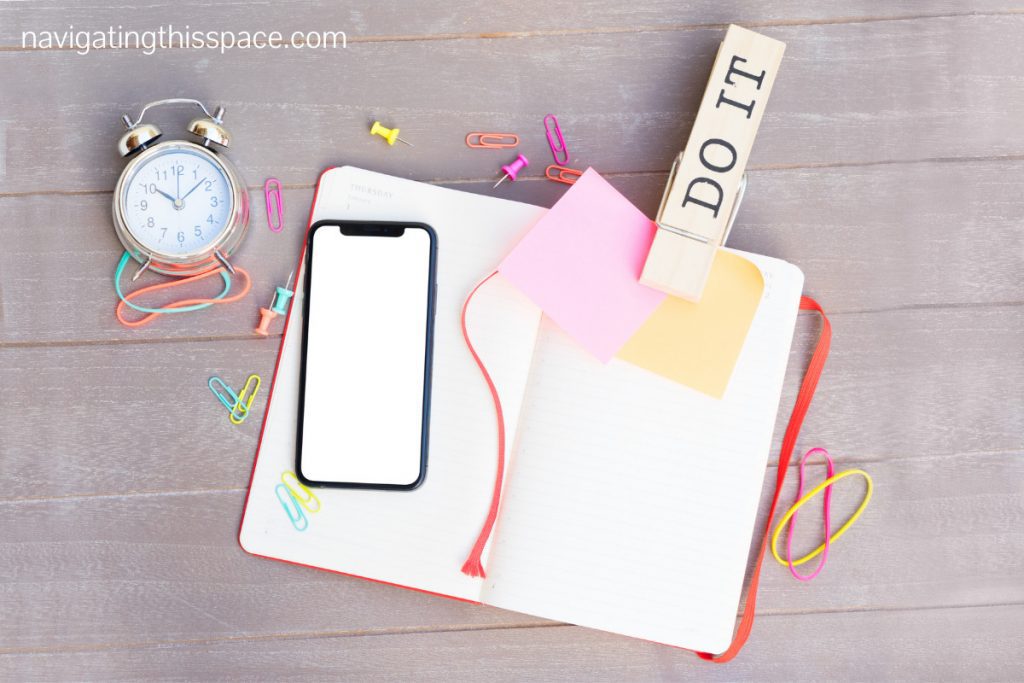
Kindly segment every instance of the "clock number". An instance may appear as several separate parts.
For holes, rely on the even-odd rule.
[[[206,192],[210,192],[212,187],[213,181],[206,181],[205,186],[205,190]]]
[[[185,238],[185,234],[184,231],[179,231],[177,237],[179,244],[185,243],[184,242]]]
[[[206,221],[207,223],[214,224],[214,219],[212,213],[208,216],[208,217]]]
[[[151,228],[155,227],[155,221],[154,217],[149,217],[146,223],[147,227]]]
[[[195,236],[201,239],[203,235],[202,234],[201,226],[197,225],[194,228],[194,232]]]
[[[166,180],[168,176],[167,169],[162,170],[156,169],[155,172],[157,180]],[[155,191],[155,184],[154,187],[154,193]]]
[[[156,183],[151,183],[149,184],[143,184],[143,188],[145,193],[154,195],[158,193]]]
[[[198,166],[193,168],[193,179],[196,180],[198,179]]]
[[[179,164],[174,167],[174,173],[176,176],[180,176],[184,174],[184,169],[183,165]]]
[[[210,206],[213,207],[217,207],[219,202],[218,197],[216,196],[211,196],[210,199]]]
[[[163,242],[162,241],[165,236],[168,229],[169,228],[163,227],[165,228],[161,228],[162,233],[159,241]]]
[[[147,211],[148,209],[148,202],[145,200],[141,200],[139,205],[141,210],[143,211]]]

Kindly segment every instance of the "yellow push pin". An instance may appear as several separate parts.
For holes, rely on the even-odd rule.
[[[396,140],[410,146],[415,146],[399,137],[399,129],[397,128],[389,129],[385,127],[378,121],[374,121],[370,131],[371,135],[378,135],[382,137],[387,141],[389,145],[394,145]]]

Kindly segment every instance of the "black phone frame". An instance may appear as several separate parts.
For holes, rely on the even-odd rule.
[[[326,219],[317,221],[308,230],[304,263],[303,294],[303,333],[297,419],[295,464],[297,479],[307,486],[337,488],[410,491],[419,487],[425,480],[428,460],[432,367],[437,290],[436,282],[437,236],[433,228],[426,223],[387,221],[359,221]],[[314,237],[318,230],[327,227],[336,227],[345,234],[374,235],[385,237],[397,237],[403,235],[406,228],[423,229],[430,238],[426,332],[422,411],[420,469],[416,480],[409,484],[316,481],[306,478],[302,471],[302,446],[306,380],[308,335],[312,274],[312,262]]]

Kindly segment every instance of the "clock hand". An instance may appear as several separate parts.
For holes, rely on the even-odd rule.
[[[179,200],[180,198],[180,177],[181,177],[179,173],[176,173],[176,195]]]
[[[178,201],[174,197],[167,193],[157,188],[156,192],[162,195],[174,203]]]
[[[187,197],[194,191],[202,184],[206,181],[206,177],[204,177],[191,188],[185,195],[180,198],[183,200]]]

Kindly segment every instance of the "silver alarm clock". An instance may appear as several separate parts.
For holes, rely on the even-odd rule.
[[[141,265],[134,277],[148,269],[168,275],[185,276],[203,273],[222,265],[233,273],[230,258],[240,245],[248,229],[249,203],[245,183],[231,162],[214,149],[229,147],[230,137],[222,122],[225,110],[219,106],[213,114],[198,100],[174,98],[146,104],[136,121],[125,114],[121,119],[127,129],[118,142],[118,153],[130,159],[117,182],[112,205],[115,232],[129,254]],[[186,131],[198,138],[199,144],[185,140],[161,141],[162,133],[156,125],[142,121],[149,109],[168,104],[193,104],[200,108],[205,115],[190,121]]]

